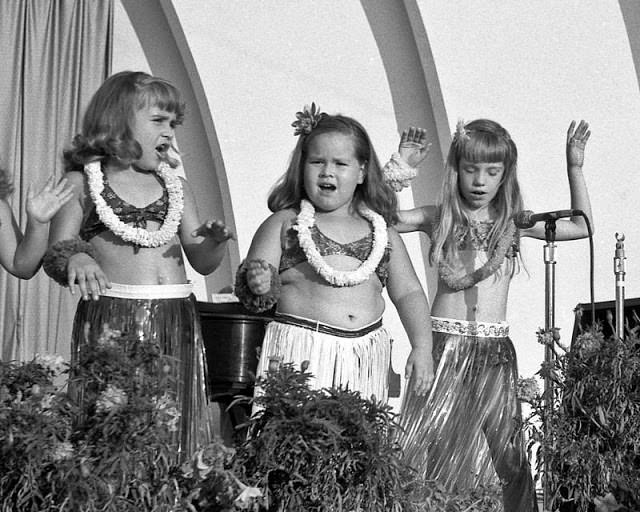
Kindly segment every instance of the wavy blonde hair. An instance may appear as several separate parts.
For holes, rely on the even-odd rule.
[[[461,227],[468,226],[470,220],[465,210],[459,188],[458,177],[460,160],[464,159],[473,162],[501,162],[504,166],[503,178],[492,204],[498,216],[489,236],[488,254],[492,254],[501,238],[505,234],[512,216],[523,209],[523,202],[517,178],[517,147],[507,131],[497,122],[486,119],[477,119],[464,125],[464,131],[458,129],[452,141],[445,166],[445,177],[438,201],[438,219],[434,227],[429,261],[433,264],[452,264],[458,257],[456,231]],[[512,263],[517,258],[511,258]]]

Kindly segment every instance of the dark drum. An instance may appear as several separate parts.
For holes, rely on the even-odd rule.
[[[259,347],[261,347],[266,325],[271,317],[252,314],[239,303],[218,303],[198,302],[198,307],[206,355],[209,388],[211,399],[226,401],[231,396],[240,394],[252,395],[259,354]]]

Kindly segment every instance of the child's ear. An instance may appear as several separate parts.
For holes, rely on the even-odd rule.
[[[360,166],[357,183],[360,184],[364,183],[365,175],[366,177],[365,166],[367,164],[361,164]]]

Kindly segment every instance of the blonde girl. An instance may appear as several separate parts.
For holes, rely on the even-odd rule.
[[[427,397],[408,392],[403,400],[401,416],[405,432],[403,442],[406,458],[425,478],[437,480],[449,490],[471,488],[496,482],[496,474],[503,488],[504,511],[511,512],[537,510],[531,473],[518,424],[521,416],[516,390],[518,375],[516,357],[506,321],[508,291],[511,278],[518,269],[519,241],[522,236],[545,239],[544,225],[538,224],[526,229],[517,229],[513,217],[524,208],[517,177],[517,149],[508,132],[495,121],[480,119],[465,124],[459,123],[453,138],[446,163],[445,176],[438,204],[399,212],[399,232],[424,231],[431,239],[430,263],[438,269],[439,281],[432,308],[433,352],[437,368],[433,388]],[[582,121],[576,126],[573,121],[568,128],[566,151],[572,209],[581,209],[591,220],[591,208],[582,172],[585,145],[590,135],[588,124]],[[410,129],[402,135],[400,154],[413,166],[425,155],[424,130]],[[583,217],[557,222],[556,240],[578,239],[588,235]]]

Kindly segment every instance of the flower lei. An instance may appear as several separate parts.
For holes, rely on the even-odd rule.
[[[383,257],[388,241],[387,226],[384,218],[367,207],[362,207],[359,213],[373,225],[373,246],[368,258],[356,269],[351,271],[339,271],[327,264],[317,248],[312,238],[310,229],[315,222],[315,207],[308,201],[303,199],[301,203],[300,212],[297,218],[297,223],[293,227],[298,233],[299,244],[312,268],[326,281],[332,285],[338,287],[354,286],[363,283],[375,271]]]
[[[303,135],[307,135],[316,127],[319,122],[326,114],[322,113],[313,101],[310,108],[309,105],[305,105],[302,111],[296,112],[296,120],[290,125],[295,128],[294,132],[294,136]]]
[[[511,247],[516,230],[515,223],[511,221],[499,241],[490,259],[483,265],[472,272],[462,275],[456,274],[450,266],[443,263],[439,263],[439,275],[449,288],[459,291],[475,286],[479,282],[485,279],[496,272],[501,266],[508,250]]]
[[[396,193],[411,185],[411,181],[417,176],[417,169],[411,166],[401,157],[399,153],[396,152],[391,155],[391,159],[386,163],[383,169],[383,179]]]
[[[163,162],[159,165],[157,173],[163,181],[167,189],[168,195],[168,209],[163,223],[157,231],[150,231],[146,229],[125,224],[115,213],[102,196],[104,188],[104,177],[99,160],[85,165],[85,172],[87,176],[90,195],[95,205],[98,216],[105,226],[113,233],[124,241],[143,247],[157,247],[167,244],[176,234],[181,221],[184,205],[182,184],[180,180],[171,170],[167,163]]]

